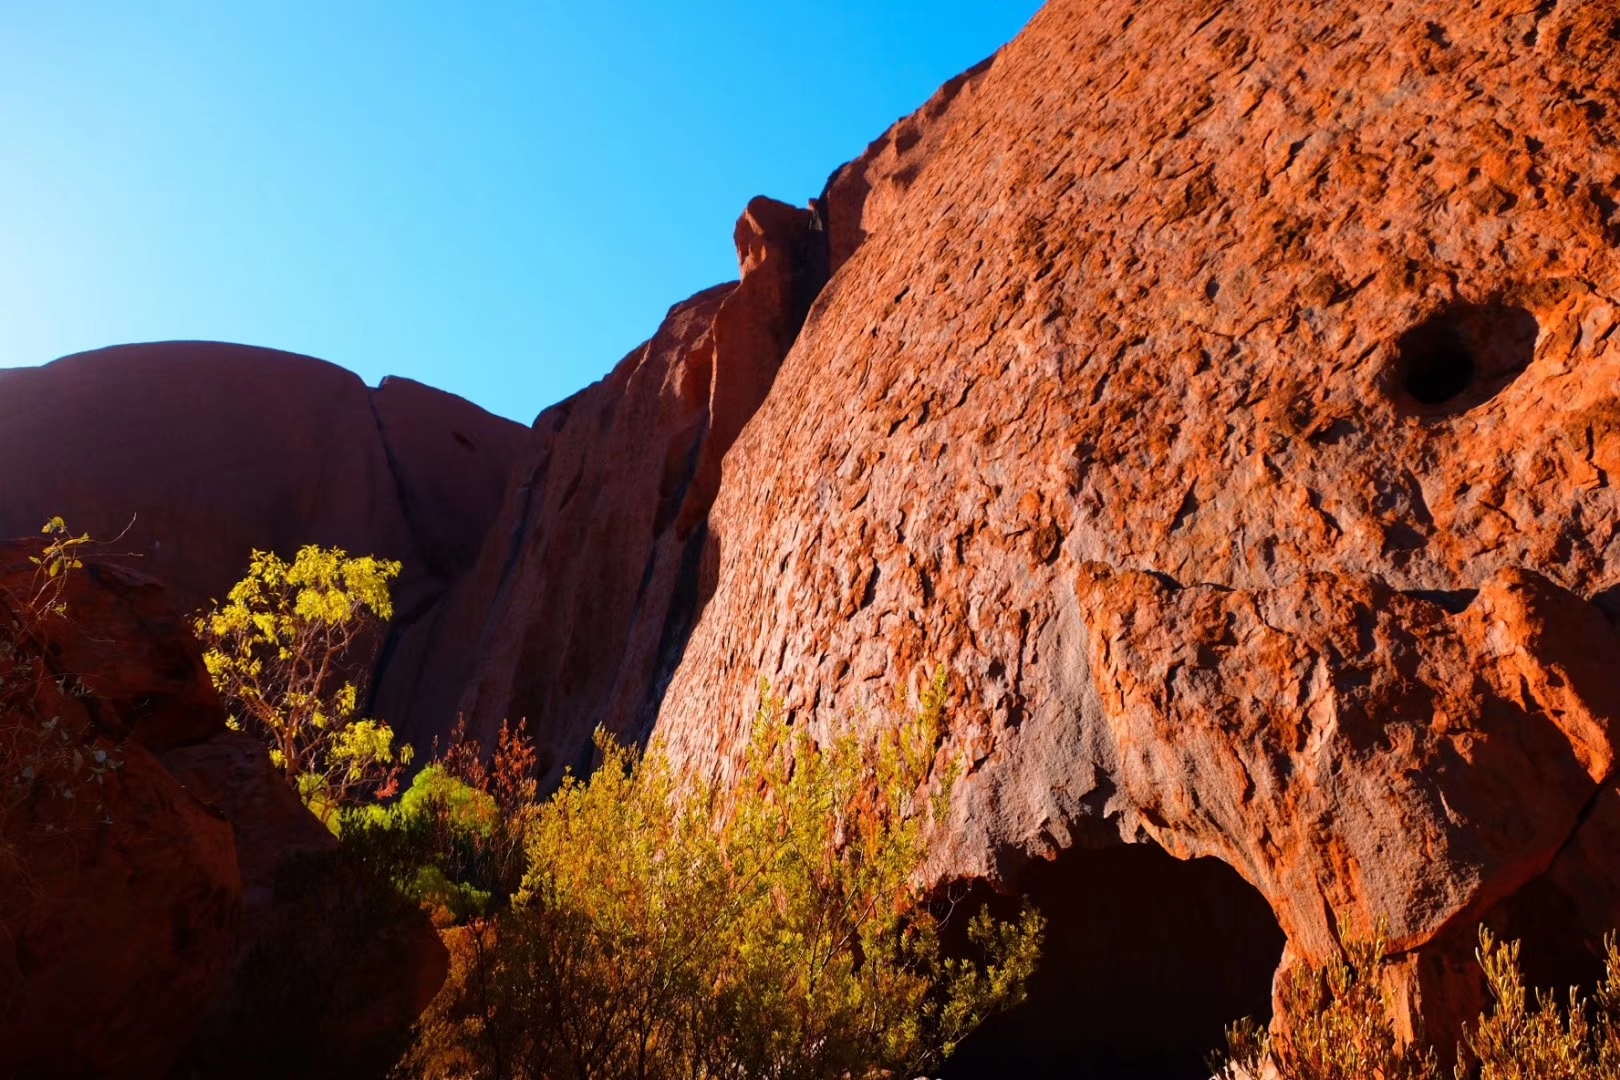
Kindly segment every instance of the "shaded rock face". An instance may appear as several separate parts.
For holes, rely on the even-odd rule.
[[[712,562],[704,563],[706,515],[721,482],[721,459],[765,396],[825,275],[825,242],[815,214],[761,198],[752,201],[735,228],[742,280],[706,291],[673,308],[655,336],[621,362],[607,378],[542,414],[478,564],[447,601],[419,651],[420,681],[408,697],[405,730],[418,738],[447,730],[459,712],[488,746],[502,720],[526,720],[539,739],[548,781],[569,766],[589,765],[591,734],[599,725],[630,740],[644,737],[689,630],[709,590]]]
[[[100,568],[75,574],[66,597],[72,619],[46,619],[39,644],[55,676],[83,673],[78,679],[47,680],[27,709],[0,717],[7,748],[35,746],[40,725],[55,722],[87,759],[97,749],[120,764],[97,783],[86,768],[62,768],[0,823],[0,1059],[13,1076],[161,1077],[192,1036],[202,1012],[226,980],[238,943],[243,887],[232,825],[191,795],[154,752],[223,728],[223,717],[189,635],[162,638],[157,585],[121,568]],[[34,586],[33,547],[0,547],[0,587],[9,624],[14,599]],[[127,655],[104,649],[104,641],[146,635]],[[89,669],[63,664],[98,654],[115,662]],[[26,768],[28,762],[8,756],[7,766]],[[13,741],[17,726],[36,729]]]
[[[117,347],[71,356],[39,368],[0,371],[0,464],[7,477],[5,498],[0,500],[0,537],[35,535],[44,519],[61,514],[73,529],[110,542],[105,551],[171,585],[173,602],[183,613],[201,609],[242,577],[254,548],[290,555],[309,542],[400,560],[405,566],[396,590],[396,638],[407,637],[475,558],[503,497],[509,472],[527,437],[524,429],[448,394],[396,378],[371,391],[354,375],[324,361],[266,349],[207,342],[167,342]],[[377,681],[382,695],[391,676],[385,667]]]
[[[724,776],[740,752],[764,676],[814,731],[854,720],[944,665],[958,702],[943,752],[967,763],[932,871],[939,880],[983,879],[1014,888],[1028,860],[1053,857],[1098,831],[1228,863],[1262,895],[1288,938],[1287,959],[1319,960],[1386,917],[1399,955],[1401,1018],[1447,1044],[1477,984],[1468,952],[1479,920],[1534,929],[1536,910],[1574,911],[1587,941],[1620,921],[1620,899],[1598,854],[1616,819],[1613,735],[1620,647],[1602,613],[1620,582],[1620,506],[1611,478],[1620,462],[1620,154],[1614,5],[1480,5],[1439,18],[1429,5],[1053,2],[992,63],[935,100],[924,126],[898,129],[829,189],[824,205],[836,268],[754,417],[727,454],[700,561],[714,584],[665,695],[656,728],[688,768]]]
[[[381,1075],[373,1045],[401,1038],[444,976],[446,957],[424,913],[393,906],[364,933],[320,943],[274,931],[307,908],[304,865],[329,863],[334,840],[273,772],[262,744],[226,730],[224,713],[207,678],[198,644],[156,580],[116,563],[93,561],[67,578],[64,616],[40,621],[36,643],[50,674],[28,709],[0,717],[0,734],[11,748],[14,726],[55,721],[87,759],[98,749],[118,764],[98,782],[80,765],[52,777],[74,789],[70,800],[40,788],[0,820],[0,1062],[20,1076],[164,1078],[201,1035],[229,1034],[230,1003],[258,993],[263,980],[250,961],[272,939],[281,953],[343,989],[320,997],[328,1027],[303,1035],[341,1075]],[[35,586],[37,544],[0,545],[0,593],[8,622],[16,600]],[[185,1075],[252,1076],[251,1046],[240,1044]]]

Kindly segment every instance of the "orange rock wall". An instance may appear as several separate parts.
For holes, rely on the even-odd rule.
[[[728,454],[708,527],[715,582],[659,713],[658,730],[689,767],[721,775],[734,765],[765,676],[816,730],[852,721],[943,664],[957,702],[943,753],[967,762],[935,874],[1014,881],[1021,865],[1098,828],[1228,860],[1266,895],[1290,936],[1292,955],[1318,958],[1336,946],[1336,928],[1391,918],[1400,947],[1421,949],[1546,871],[1611,776],[1620,649],[1596,608],[1620,582],[1617,380],[1620,376],[1620,68],[1613,61],[1620,11],[1614,4],[1376,4],[1052,1],[990,65],[951,93],[926,134],[879,145],[869,164],[912,149],[917,161],[884,165],[859,246],[841,243],[837,201],[828,210],[838,265],[759,411]]]

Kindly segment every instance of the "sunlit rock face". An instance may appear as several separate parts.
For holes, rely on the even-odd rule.
[[[203,345],[142,347],[0,378],[0,460],[17,463],[0,524],[19,533],[53,512],[104,534],[123,528],[129,493],[151,496],[127,543],[190,598],[220,587],[231,551],[316,541],[403,558],[409,569],[372,704],[422,747],[462,717],[487,742],[503,720],[526,720],[543,748],[547,782],[589,762],[592,731],[662,738],[684,770],[722,777],[736,766],[765,678],[810,731],[880,721],[891,698],[945,669],[954,701],[939,760],[964,766],[929,869],[933,882],[1028,892],[1044,904],[1059,944],[1028,1015],[1061,1020],[1065,1000],[1105,998],[1084,964],[1133,970],[1136,993],[1197,984],[1175,1030],[1089,1022],[1031,1047],[1046,1021],[1010,1018],[964,1049],[960,1077],[1017,1058],[1054,1075],[1183,1075],[1222,1022],[1254,1010],[1267,973],[1387,924],[1400,1022],[1446,1045],[1481,1001],[1471,942],[1481,919],[1520,939],[1547,982],[1584,976],[1600,933],[1620,922],[1615,724],[1620,715],[1620,503],[1611,479],[1620,465],[1620,14],[1615,3],[1472,4],[1052,0],[1017,39],[879,138],[804,209],[756,199],[736,227],[741,279],[677,303],[655,335],[597,383],[518,431],[403,383],[373,391],[312,360],[241,355],[223,369]],[[198,410],[200,385],[252,406]],[[1184,921],[1201,933],[1152,935],[1147,927]]]
[[[762,405],[727,455],[701,561],[712,576],[656,725],[686,767],[722,775],[735,765],[765,677],[813,731],[859,722],[942,664],[956,702],[941,756],[966,762],[932,875],[1018,886],[1028,863],[1078,845],[1150,839],[1173,855],[1219,857],[1260,892],[1287,936],[1286,959],[1319,959],[1384,918],[1402,958],[1401,1014],[1444,1041],[1478,998],[1468,953],[1480,918],[1541,935],[1525,890],[1564,896],[1589,941],[1620,919],[1613,883],[1586,832],[1610,828],[1620,649],[1604,609],[1620,584],[1620,508],[1611,479],[1620,462],[1620,69],[1615,5],[1386,4],[1051,2],[1020,37],[836,176],[822,204],[835,268]]]

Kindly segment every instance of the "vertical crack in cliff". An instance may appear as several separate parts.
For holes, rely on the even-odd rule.
[[[433,609],[446,593],[449,583],[437,568],[428,565],[425,555],[427,547],[422,540],[412,498],[376,403],[376,389],[365,387],[365,398],[373,420],[379,443],[391,481],[396,504],[409,531],[414,553],[427,573],[427,579],[433,583],[410,609],[398,612],[390,623],[371,667],[364,706],[366,713],[375,712],[380,687],[406,630]]]

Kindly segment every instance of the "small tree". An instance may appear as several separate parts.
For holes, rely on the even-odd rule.
[[[305,546],[290,565],[273,553],[253,551],[248,575],[231,589],[225,603],[198,619],[195,628],[207,647],[204,658],[213,682],[230,707],[232,727],[261,735],[269,745],[272,761],[312,810],[331,826],[339,810],[366,797],[385,798],[396,790],[401,766],[410,761],[410,747],[394,748],[392,730],[382,721],[358,714],[368,657],[361,648],[374,645],[381,626],[393,616],[388,584],[400,573],[400,563],[370,557],[349,558],[343,550]]]

